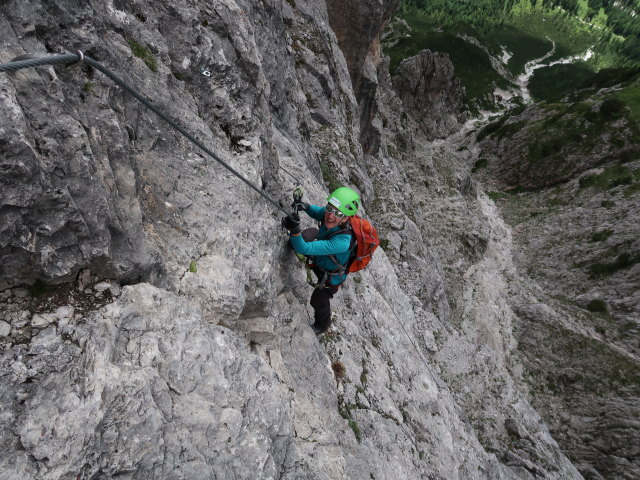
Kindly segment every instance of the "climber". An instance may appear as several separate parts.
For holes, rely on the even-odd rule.
[[[358,194],[350,188],[340,186],[327,199],[327,205],[323,207],[308,204],[299,199],[293,201],[294,212],[283,219],[283,226],[290,231],[290,243],[296,253],[310,257],[313,271],[319,280],[311,296],[310,305],[314,308],[315,318],[312,328],[318,336],[331,327],[331,316],[330,301],[347,277],[346,266],[350,256],[353,237],[350,227],[350,220],[357,212],[360,200]],[[301,232],[298,210],[303,210],[312,218],[322,223],[319,228],[309,228]]]

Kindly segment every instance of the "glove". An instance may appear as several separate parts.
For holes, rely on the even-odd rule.
[[[310,206],[309,204],[300,200],[294,200],[294,201],[291,205],[291,206],[294,210],[295,211],[306,211]]]
[[[292,213],[282,219],[282,226],[286,229],[290,231],[290,234],[296,235],[301,233],[300,224],[300,219],[298,213]]]

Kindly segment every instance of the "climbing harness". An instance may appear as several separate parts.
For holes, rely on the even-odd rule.
[[[58,54],[37,58],[19,59],[0,65],[0,73],[17,71],[21,69],[47,65],[62,64],[73,64],[84,62],[101,72],[125,90],[146,107],[153,112],[162,120],[179,132],[195,145],[210,156],[278,209],[285,214],[289,213],[267,194],[245,178],[218,155],[208,148],[176,122],[155,106],[140,93],[106,67],[90,57],[80,51],[76,53]]]

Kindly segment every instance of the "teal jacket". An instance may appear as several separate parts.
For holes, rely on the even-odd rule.
[[[352,235],[348,233],[336,235],[327,240],[326,238],[333,232],[341,230],[344,226],[338,226],[328,230],[323,223],[321,224],[316,242],[307,242],[300,236],[290,236],[291,244],[295,252],[312,258],[313,263],[322,269],[330,271],[337,269],[340,265],[336,265],[327,255],[334,255],[341,265],[345,265],[348,261]],[[325,207],[311,205],[305,212],[313,219],[323,222],[325,213]],[[333,275],[327,280],[327,284],[338,285],[344,282],[346,278],[346,274],[342,275]]]

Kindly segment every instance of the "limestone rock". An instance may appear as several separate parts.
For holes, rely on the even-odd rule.
[[[380,146],[380,133],[381,125],[376,120],[377,107],[376,96],[378,85],[376,71],[382,59],[380,42],[379,37],[381,32],[390,20],[399,5],[399,0],[368,0],[353,2],[346,2],[338,0],[326,0],[330,23],[346,61],[357,101],[359,110],[360,143],[365,153],[370,154],[375,154]]]
[[[381,32],[389,21],[399,5],[399,0],[367,0],[356,2],[345,2],[338,0],[327,0],[327,7],[331,26],[336,36],[339,45],[345,57],[356,93],[360,92],[361,84],[367,58],[371,54],[375,70],[380,60],[380,46],[379,37]]]
[[[440,53],[423,50],[418,55],[403,60],[398,67],[393,80],[394,88],[402,100],[405,110],[412,115],[428,139],[444,138],[460,129],[462,124],[466,118],[466,113],[464,105],[464,88],[459,78],[454,76],[454,68],[447,54]]]
[[[637,127],[610,92],[603,91],[578,102],[561,102],[555,105],[534,105],[513,110],[478,132],[485,167],[477,169],[476,176],[494,191],[509,188],[521,192],[497,201],[502,215],[513,229],[516,264],[527,280],[518,288],[514,288],[509,302],[518,318],[516,336],[525,359],[524,364],[532,379],[532,403],[549,425],[552,433],[586,478],[632,478],[640,473],[634,446],[638,437],[638,429],[629,427],[638,415],[638,344],[640,309],[638,249],[640,199],[638,195],[640,161],[636,157],[639,137]]]
[[[3,337],[7,337],[11,332],[11,325],[8,323],[4,321],[0,321],[0,336]]]
[[[55,290],[39,297],[15,287],[0,296],[0,311],[12,325],[9,335],[1,338],[0,363],[0,476],[8,479],[127,478],[319,478],[328,479],[415,478],[504,479],[581,477],[530,403],[515,339],[516,315],[508,303],[512,288],[521,288],[513,263],[512,236],[494,207],[468,176],[469,159],[451,143],[428,143],[391,88],[385,60],[377,60],[377,33],[398,1],[330,3],[301,0],[256,0],[127,2],[11,0],[0,5],[2,61],[24,53],[76,46],[123,76],[257,186],[287,207],[294,184],[303,184],[307,202],[323,204],[329,184],[344,183],[359,189],[363,199],[362,214],[372,219],[390,248],[378,251],[370,267],[348,281],[331,303],[336,317],[332,330],[319,341],[311,329],[310,286],[280,227],[281,213],[223,168],[165,126],[104,77],[85,66],[40,68],[0,77],[6,119],[0,150],[9,173],[1,231],[3,285],[28,282],[35,277],[63,283]],[[352,56],[330,26],[341,11],[361,22]],[[360,73],[364,90],[353,90]]]
[[[607,166],[634,159],[640,147],[640,131],[635,121],[625,114],[620,102],[613,99],[602,100],[595,95],[592,102],[544,104],[516,108],[485,127],[479,133],[481,154],[488,162],[487,170],[499,180],[501,188],[518,188],[534,189],[559,185],[596,167]]]

